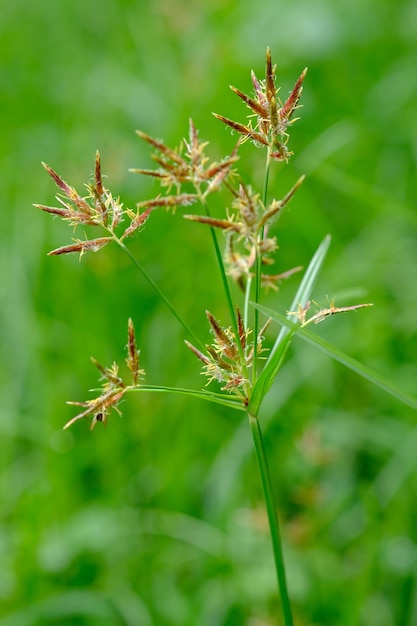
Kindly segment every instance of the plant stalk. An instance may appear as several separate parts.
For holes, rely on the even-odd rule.
[[[233,329],[237,336],[238,331],[235,310],[233,305],[230,291],[222,256],[217,238],[214,227],[210,226],[211,235],[217,261],[220,271],[223,286],[228,306],[230,312]],[[200,201],[204,209],[207,216],[211,217],[208,205],[206,200],[199,190],[200,197]]]
[[[115,240],[120,247],[129,257],[132,262],[142,275],[153,288],[180,324],[198,346],[205,350],[205,344],[199,339],[188,325],[179,314],[171,302],[162,291],[157,284],[142,266],[126,245],[113,233],[112,234]]]
[[[233,305],[232,298],[224,264],[222,255],[215,230],[211,225],[210,228],[211,235],[216,257],[220,272],[225,295],[230,314],[232,327],[236,340],[239,336],[239,333],[235,309]],[[245,372],[247,372],[245,357],[240,341],[237,340],[236,343]],[[211,217],[208,205],[206,200],[200,193],[200,201],[208,217]]]
[[[248,413],[249,422],[250,424],[261,481],[266,509],[269,523],[279,590],[281,601],[282,612],[285,626],[293,626],[293,620],[291,607],[288,593],[281,537],[279,523],[273,496],[269,469],[264,446],[261,429],[257,417]]]
[[[260,300],[262,273],[262,260],[261,255],[257,249],[256,253],[255,272],[254,299],[255,303],[259,304]],[[257,376],[257,366],[258,348],[257,341],[259,326],[259,313],[257,309],[254,310],[254,354],[253,361],[252,384],[255,384]],[[271,159],[270,155],[271,151],[269,146],[268,148],[265,167],[264,181],[262,199],[263,204],[266,208],[267,201],[269,177]],[[263,225],[259,237],[259,243],[264,238],[264,229]]]

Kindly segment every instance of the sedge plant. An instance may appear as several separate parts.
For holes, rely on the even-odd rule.
[[[104,186],[100,156],[96,154],[94,172],[84,194],[80,194],[48,165],[43,165],[58,187],[58,206],[34,205],[48,213],[60,217],[75,229],[80,228],[88,234],[50,252],[51,256],[97,252],[112,243],[120,246],[144,279],[150,283],[186,333],[185,345],[198,359],[207,382],[203,389],[183,389],[148,384],[140,361],[133,320],[128,319],[127,374],[122,374],[117,363],[105,367],[92,358],[100,373],[101,386],[94,397],[81,402],[69,402],[79,407],[79,412],[64,425],[65,429],[88,418],[92,431],[98,422],[105,425],[112,410],[120,414],[120,401],[130,392],[161,392],[187,395],[245,413],[249,422],[270,530],[283,623],[287,626],[294,624],[287,581],[280,529],[259,417],[262,402],[281,368],[292,339],[296,334],[416,409],[417,401],[392,386],[389,382],[318,337],[305,328],[321,322],[330,316],[371,306],[368,302],[339,308],[332,300],[324,309],[312,301],[313,287],[325,259],[330,242],[329,235],[324,238],[303,274],[293,302],[284,309],[285,314],[265,308],[261,301],[263,289],[278,290],[279,283],[302,271],[301,267],[290,268],[280,273],[274,273],[273,265],[278,246],[274,228],[280,214],[291,200],[305,178],[299,178],[281,199],[269,198],[269,180],[276,162],[288,163],[292,154],[289,148],[289,133],[295,121],[307,69],[303,71],[286,99],[281,101],[276,83],[276,69],[267,48],[265,77],[261,80],[251,72],[252,95],[248,95],[236,88],[230,88],[250,111],[245,124],[215,113],[215,117],[233,131],[238,140],[231,154],[218,161],[211,161],[206,153],[208,143],[202,140],[191,119],[187,138],[175,149],[139,130],[137,135],[153,149],[154,169],[136,168],[131,172],[159,180],[160,192],[156,197],[139,201],[134,209],[128,208]],[[144,236],[146,223],[164,209],[172,212],[181,210],[185,219],[195,222],[195,228],[209,228],[229,316],[228,324],[223,325],[213,311],[206,310],[210,340],[198,337],[144,267],[135,252],[135,238]],[[265,165],[263,190],[259,191],[240,177],[237,168],[240,144],[251,141],[264,156]],[[231,197],[220,218],[216,194],[223,187]],[[272,319],[281,326],[271,345],[265,340],[265,332]],[[231,283],[237,283],[241,294],[240,302],[233,301]]]

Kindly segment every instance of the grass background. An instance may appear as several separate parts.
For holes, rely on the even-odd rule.
[[[323,303],[335,294],[339,305],[372,300],[376,307],[329,321],[316,331],[409,392],[416,394],[416,275],[417,15],[415,2],[384,0],[326,0],[192,1],[180,0],[73,2],[3,0],[0,28],[1,115],[0,154],[2,217],[0,256],[1,290],[0,620],[3,626],[75,625],[182,626],[268,626],[279,622],[272,557],[249,430],[241,417],[194,400],[144,395],[129,398],[122,421],[115,416],[107,429],[97,427],[91,435],[84,423],[65,433],[60,428],[73,414],[65,399],[83,399],[97,380],[89,355],[105,363],[123,359],[128,315],[134,318],[149,383],[200,387],[202,383],[194,357],[183,346],[183,333],[161,303],[116,248],[83,258],[46,258],[47,251],[69,241],[67,226],[32,208],[32,202],[51,204],[56,190],[39,164],[43,159],[79,189],[92,172],[95,149],[99,148],[109,187],[129,206],[155,192],[151,183],[126,172],[129,167],[148,167],[149,151],[132,132],[137,127],[176,146],[185,133],[191,115],[215,158],[230,153],[235,140],[211,115],[212,110],[243,121],[245,112],[227,84],[250,91],[250,68],[262,77],[266,45],[270,46],[284,95],[308,64],[300,121],[293,129],[291,143],[295,156],[287,168],[274,168],[270,192],[281,197],[302,172],[308,178],[280,222],[278,270],[307,262],[323,237],[330,231],[334,241],[314,298]],[[290,590],[297,626],[414,626],[417,622],[416,418],[413,412],[297,340],[261,414],[284,536]],[[131,247],[197,332],[206,337],[205,309],[227,316],[207,231],[161,211]],[[258,185],[262,182],[263,155],[248,144],[241,149],[241,171]],[[297,286],[294,278],[277,294],[269,294],[266,304],[284,312]]]

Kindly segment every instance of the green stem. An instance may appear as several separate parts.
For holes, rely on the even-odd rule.
[[[262,266],[262,255],[256,250],[255,274],[254,299],[255,303],[260,303],[261,282]],[[254,317],[254,346],[253,367],[252,380],[254,385],[257,377],[257,362],[258,350],[257,341],[259,326],[259,312],[255,308]],[[269,177],[271,158],[271,152],[269,146],[268,148],[265,167],[264,181],[262,199],[263,204],[266,208],[267,201]],[[262,226],[258,242],[262,241],[264,234],[264,227]]]
[[[266,160],[265,172],[264,179],[263,193],[262,200],[265,207],[267,202],[268,186],[269,182],[270,164],[271,163],[270,148],[268,148],[268,150]]]
[[[165,295],[154,280],[151,277],[142,266],[136,258],[121,240],[112,232],[115,241],[120,247],[129,257],[132,262],[142,275],[153,288],[177,320],[192,339],[199,347],[205,350],[205,344],[199,339],[188,325],[179,314],[172,303]]]
[[[273,496],[270,476],[268,464],[263,443],[262,433],[260,427],[257,417],[249,413],[248,416],[251,429],[262,486],[265,504],[267,512],[273,548],[274,558],[281,601],[282,612],[285,626],[293,626],[293,621],[291,607],[288,594],[283,553],[279,524]]]
[[[245,374],[247,375],[247,370],[245,356],[240,341],[238,340],[239,334],[235,310],[233,304],[229,285],[224,265],[222,254],[219,245],[215,230],[211,225],[210,227],[211,234],[216,256],[220,271],[225,295],[230,313],[233,332],[236,338],[236,342]],[[208,205],[203,195],[200,194],[200,201],[208,217],[211,217]]]
[[[226,297],[228,306],[232,320],[233,330],[236,334],[238,336],[237,322],[228,282],[222,256],[217,238],[214,228],[210,225],[210,230],[215,251],[216,256],[220,271],[224,290]],[[208,205],[206,200],[202,194],[200,194],[200,200],[203,207],[207,216],[211,217]]]
[[[244,322],[245,328],[249,328],[249,316],[250,294],[251,290],[252,278],[250,274],[247,279],[246,287],[245,291],[244,308]]]

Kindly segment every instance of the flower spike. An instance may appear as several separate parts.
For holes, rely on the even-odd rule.
[[[173,186],[177,189],[177,197],[185,196],[190,194],[181,194],[182,185],[191,183],[198,196],[203,195],[204,197],[217,190],[225,178],[233,173],[232,168],[238,157],[235,149],[232,154],[221,161],[210,163],[205,153],[208,142],[201,141],[193,121],[189,119],[189,134],[188,139],[184,139],[178,149],[171,149],[160,140],[154,139],[142,131],[136,131],[139,137],[155,148],[156,152],[152,158],[159,167],[155,170],[138,168],[129,170],[135,173],[153,177],[158,179],[162,187],[166,187],[170,191]]]
[[[291,154],[286,146],[288,140],[287,127],[294,122],[291,118],[298,105],[302,90],[302,85],[307,69],[302,72],[284,106],[277,95],[279,90],[276,86],[276,66],[272,64],[270,49],[267,47],[266,60],[265,80],[260,81],[252,70],[251,77],[256,97],[251,97],[235,87],[231,86],[232,91],[247,105],[251,112],[248,125],[244,125],[214,112],[215,117],[241,135],[243,141],[249,139],[257,145],[268,146],[270,157],[276,160],[287,160]],[[255,126],[251,126],[253,116],[255,120]]]
[[[92,420],[90,430],[93,430],[97,423],[101,422],[106,425],[109,412],[112,408],[120,415],[119,403],[127,392],[138,388],[140,385],[139,380],[144,376],[144,370],[139,368],[139,352],[137,349],[133,321],[129,318],[128,325],[128,342],[127,347],[128,355],[126,361],[128,367],[131,373],[132,383],[128,386],[119,374],[119,367],[115,362],[109,367],[105,367],[98,362],[94,357],[91,357],[91,361],[100,372],[102,383],[101,393],[95,398],[85,401],[69,401],[68,404],[83,407],[84,410],[79,413],[65,424],[63,428],[67,429],[81,419],[92,416]]]

